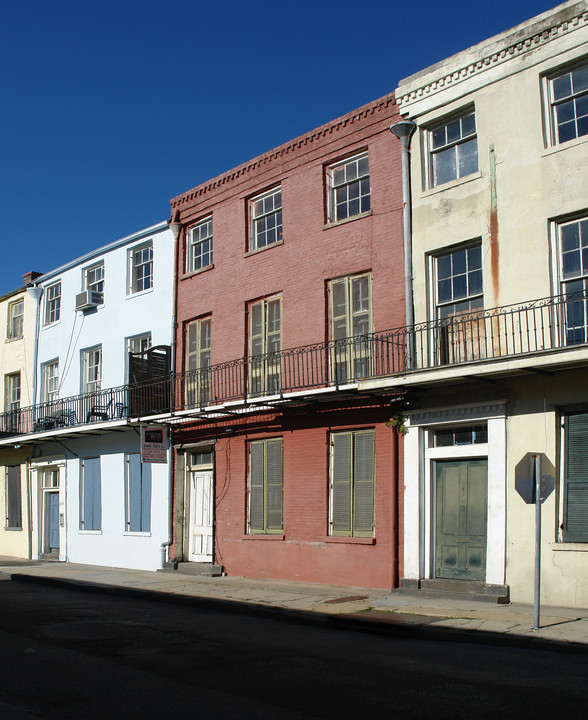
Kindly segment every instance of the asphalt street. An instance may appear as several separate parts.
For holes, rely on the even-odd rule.
[[[22,720],[26,718],[144,720],[152,718],[284,718],[389,718],[399,712],[410,718],[562,717],[567,713],[584,714],[588,697],[588,655],[555,653],[539,650],[404,639],[305,625],[225,611],[203,609],[19,583],[0,579],[0,648],[4,659],[0,697],[0,716],[4,720]]]

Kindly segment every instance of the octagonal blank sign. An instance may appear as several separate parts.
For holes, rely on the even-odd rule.
[[[534,473],[535,463],[535,458],[539,456],[541,481],[540,484],[540,501],[542,504],[553,491],[555,486],[555,469],[553,465],[544,453],[526,453],[515,467],[515,488],[526,504],[535,504],[535,477]]]

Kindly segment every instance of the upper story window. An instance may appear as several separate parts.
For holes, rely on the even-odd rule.
[[[7,338],[10,339],[17,339],[22,337],[23,333],[24,300],[21,298],[10,303],[8,307],[8,315]]]
[[[250,202],[251,231],[250,244],[250,250],[256,250],[282,241],[282,199],[281,186],[253,198]]]
[[[127,353],[143,353],[150,349],[152,345],[151,333],[148,332],[143,334],[127,338]]]
[[[213,262],[213,242],[212,217],[200,222],[195,226],[189,229],[188,234],[188,245],[186,263],[186,270],[188,273],[197,271],[211,266]]]
[[[59,395],[59,370],[58,359],[50,362],[43,364],[42,369],[42,392],[43,402],[50,402],[58,399]]]
[[[85,290],[94,291],[102,293],[104,292],[104,262],[99,262],[83,270],[83,289]]]
[[[82,351],[82,393],[89,393],[98,392],[101,390],[102,368],[102,346],[97,346]]]
[[[368,156],[367,151],[328,167],[329,198],[329,221],[334,222],[352,217],[369,211],[371,207],[371,195]]]
[[[551,144],[559,144],[588,134],[588,62],[586,64],[567,70],[549,80],[549,95],[551,110]]]
[[[153,287],[153,243],[150,241],[142,245],[134,248],[129,251],[129,293],[134,294],[144,291]]]
[[[21,379],[20,372],[16,373],[10,374],[5,376],[5,407],[6,411],[12,411],[20,409],[21,389]]]
[[[565,309],[565,344],[573,344],[584,343],[588,337],[588,218],[583,218],[571,222],[563,223],[558,226],[560,251],[560,274],[561,292],[564,297]]]
[[[444,319],[483,308],[482,262],[481,245],[477,244],[473,246],[452,251],[436,258],[437,292],[437,319]]]
[[[430,186],[433,187],[470,175],[478,170],[478,151],[476,131],[475,112],[471,110],[466,113],[447,122],[432,128],[428,132],[430,169]]]
[[[250,353],[249,392],[254,395],[279,393],[281,372],[282,316],[282,306],[280,297],[274,297],[254,303],[250,307],[250,328],[249,337]]]
[[[48,286],[45,291],[45,313],[44,324],[47,325],[54,323],[60,319],[61,296],[61,282],[57,282],[52,285]]]
[[[372,315],[371,274],[367,273],[362,275],[343,277],[329,282],[331,326],[330,332],[333,343],[332,354],[332,371],[335,381],[343,383],[370,376],[372,364],[372,340],[370,336],[373,324]]]
[[[187,406],[193,406],[198,405],[203,406],[207,405],[210,399],[210,389],[211,341],[212,320],[210,316],[205,318],[193,321],[186,326],[186,335],[185,339],[186,349],[185,368],[187,372],[185,393]]]

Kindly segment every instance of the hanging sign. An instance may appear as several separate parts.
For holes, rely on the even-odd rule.
[[[160,426],[141,426],[141,461],[145,463],[167,463],[167,433],[165,428]]]

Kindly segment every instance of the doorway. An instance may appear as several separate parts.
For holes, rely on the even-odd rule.
[[[460,460],[436,461],[435,469],[435,577],[449,579],[486,580],[487,532],[487,490],[488,464],[487,459],[466,459]]]
[[[190,501],[189,544],[189,562],[212,562],[213,558],[213,475],[212,470],[190,470],[189,475]]]

